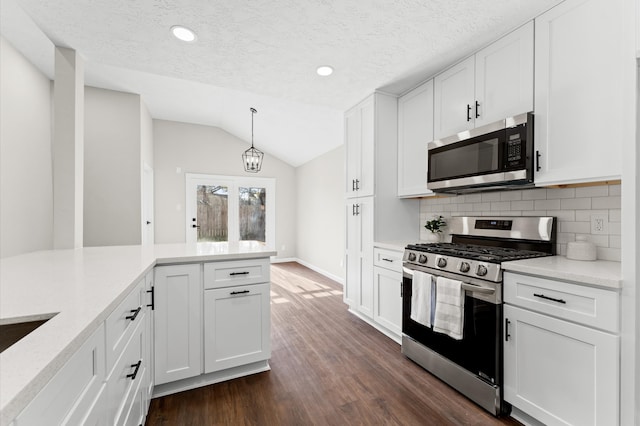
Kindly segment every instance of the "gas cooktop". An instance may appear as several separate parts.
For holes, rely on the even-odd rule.
[[[436,243],[428,244],[412,244],[407,246],[407,250],[451,256],[461,258],[496,263],[507,261],[547,256],[550,254],[542,252],[501,247],[482,246],[470,244],[450,243]]]

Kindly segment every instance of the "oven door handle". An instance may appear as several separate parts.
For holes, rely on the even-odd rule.
[[[487,294],[493,294],[495,293],[495,289],[486,287],[483,287],[466,283],[462,283],[461,287],[462,287],[463,290],[473,292]]]

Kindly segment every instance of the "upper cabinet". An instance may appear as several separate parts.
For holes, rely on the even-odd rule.
[[[373,196],[374,192],[374,148],[375,104],[375,95],[371,95],[346,113],[345,118],[346,164],[346,193],[347,197]]]
[[[504,118],[533,110],[533,97],[534,43],[533,22],[529,22],[480,51],[473,56],[457,64],[434,78],[434,138],[438,139],[500,120]]]
[[[397,193],[399,197],[426,196],[434,193],[427,189],[427,144],[433,140],[433,109],[434,105],[433,96],[433,80],[430,80],[398,99],[398,189]]]
[[[625,54],[626,44],[623,0],[567,0],[535,19],[535,148],[538,152],[538,165],[535,177],[536,185],[549,185],[620,179],[622,166],[621,145],[626,136],[625,121],[636,120],[625,98],[632,90],[632,84],[625,84],[628,80]]]

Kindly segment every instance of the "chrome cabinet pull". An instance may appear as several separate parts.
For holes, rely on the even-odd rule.
[[[551,301],[563,304],[566,304],[566,301],[562,299],[553,298],[548,296],[546,296],[543,294],[535,294],[534,292],[533,296],[536,297]]]

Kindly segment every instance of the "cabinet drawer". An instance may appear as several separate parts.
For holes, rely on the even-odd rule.
[[[120,355],[124,347],[128,341],[135,327],[142,319],[144,312],[140,298],[144,285],[144,278],[135,287],[109,316],[106,321],[106,348],[107,374],[109,374],[116,360]]]
[[[619,296],[617,292],[532,276],[516,274],[506,272],[504,276],[504,299],[505,303],[511,304],[597,328],[613,332],[619,332],[618,306],[619,302]]]
[[[256,259],[233,261],[204,263],[204,288],[209,289],[251,284],[270,282],[270,262],[268,258],[263,259]]]
[[[122,425],[129,414],[147,366],[147,360],[143,358],[142,347],[143,349],[144,328],[144,324],[140,323],[135,328],[130,340],[127,343],[121,356],[116,362],[112,372],[107,381],[107,399],[108,403],[107,412],[108,424],[115,424]]]
[[[403,271],[402,270],[402,262],[403,252],[392,250],[380,248],[374,248],[374,265],[399,272]]]
[[[16,419],[15,425],[42,425],[45,418],[47,424],[77,424],[75,419],[81,419],[87,416],[91,416],[95,407],[94,401],[99,401],[105,377],[104,364],[104,327],[102,323],[95,332],[45,386],[21,413]]]

